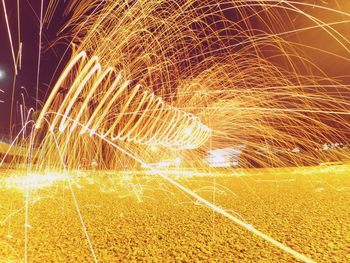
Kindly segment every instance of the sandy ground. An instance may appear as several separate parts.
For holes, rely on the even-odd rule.
[[[295,262],[294,258],[231,221],[205,207],[168,183],[163,179],[153,175],[148,176],[100,172],[75,178],[72,187],[95,254],[99,262],[161,261],[170,262]],[[268,235],[319,262],[350,262],[350,168],[345,166],[297,169],[257,170],[239,177],[237,172],[234,177],[228,173],[213,177],[179,177],[177,181]],[[85,234],[67,181],[60,180],[47,187],[31,190],[28,195],[28,220],[26,225],[26,189],[7,188],[2,184],[0,199],[0,262],[23,262],[27,253],[27,262],[93,262],[94,258]]]

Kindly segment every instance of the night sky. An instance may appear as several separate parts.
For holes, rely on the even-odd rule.
[[[16,92],[14,102],[21,101],[22,91],[26,99],[27,106],[35,106],[35,100],[37,72],[39,46],[39,33],[40,1],[20,1],[21,37],[21,42],[23,43],[22,62],[22,68],[19,72],[16,82]],[[44,99],[51,80],[54,79],[54,72],[67,46],[66,44],[59,44],[55,43],[58,32],[64,24],[65,20],[62,15],[65,5],[63,1],[59,1],[61,2],[55,13],[55,15],[49,26],[44,25],[42,39],[42,50],[39,87],[39,98],[41,102]],[[5,100],[5,103],[0,104],[0,134],[4,134],[8,132],[9,119],[11,103],[12,87],[14,72],[13,62],[3,10],[3,7],[1,3],[0,22],[0,33],[1,37],[0,48],[0,69],[5,70],[6,77],[0,81],[0,88],[5,91],[5,94],[0,94],[1,100]],[[17,1],[6,1],[8,15],[15,52],[17,52],[19,46],[17,15]],[[46,6],[49,1],[45,1],[44,11]],[[63,60],[62,66],[64,66],[65,60]],[[52,45],[54,48],[47,48]],[[24,86],[25,90],[20,87]]]

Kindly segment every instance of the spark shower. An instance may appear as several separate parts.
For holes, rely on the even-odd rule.
[[[26,43],[21,41],[21,1],[17,1],[17,31],[12,25],[6,0],[2,0],[3,23],[10,49],[14,78],[12,89],[0,87],[0,103],[10,108],[9,121],[11,144],[4,150],[0,166],[10,177],[3,182],[5,189],[17,188],[25,192],[25,240],[23,260],[30,261],[28,254],[29,231],[28,226],[30,201],[37,189],[51,187],[61,181],[67,181],[71,195],[93,259],[97,262],[99,257],[85,222],[75,194],[76,173],[115,171],[114,173],[149,174],[168,183],[208,209],[225,217],[234,223],[301,261],[313,262],[310,255],[299,249],[278,241],[249,224],[238,215],[226,209],[170,175],[200,174],[211,177],[234,174],[238,171],[244,173],[255,173],[257,168],[275,169],[315,167],[320,163],[348,159],[348,151],[322,151],[321,146],[336,143],[346,145],[349,137],[350,41],[349,27],[350,5],[341,0],[328,2],[276,0],[222,1],[211,0],[199,1],[104,1],[96,0],[78,1],[42,0],[39,11],[35,11],[39,26],[37,82],[34,88],[18,87],[16,80],[22,69],[22,60],[26,59]],[[48,86],[44,88],[40,85],[41,61],[45,56],[42,45],[43,31],[55,21],[59,8],[64,5],[64,25],[47,49],[54,49],[56,45],[64,43],[65,51]],[[204,159],[205,154],[215,148],[244,147],[238,167],[231,167],[227,170],[210,166]],[[140,192],[132,185],[132,191],[140,202]],[[90,179],[99,185],[106,185],[103,181]],[[47,94],[43,100],[38,97],[41,92]],[[10,100],[1,99],[4,93]],[[18,45],[14,40],[14,35],[18,36]]]

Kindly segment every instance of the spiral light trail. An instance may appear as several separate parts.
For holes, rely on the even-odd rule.
[[[65,132],[69,124],[68,119],[76,120],[70,127],[70,132],[76,131],[78,122],[84,123],[85,128],[80,129],[80,135],[90,129],[113,141],[119,140],[148,145],[158,145],[180,149],[194,149],[202,145],[210,136],[211,130],[200,122],[199,118],[167,104],[153,93],[148,91],[141,91],[141,85],[130,86],[130,81],[122,81],[121,73],[117,73],[113,66],[104,70],[98,61],[98,57],[88,58],[86,52],[80,52],[73,58],[64,71],[56,84],[39,117],[36,128],[39,128],[45,115],[54,101],[59,96],[63,86],[69,85],[67,92],[57,111],[56,115],[50,124],[50,129],[53,131],[60,121],[59,130]],[[75,79],[69,84],[70,74],[74,75]],[[78,69],[77,74],[73,72]]]

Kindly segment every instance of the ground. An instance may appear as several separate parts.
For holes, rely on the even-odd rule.
[[[249,232],[223,216],[215,213],[155,174],[111,172],[101,171],[71,175],[72,188],[95,254],[99,262],[161,261],[170,262],[177,261],[190,262],[194,261],[213,262],[294,262],[294,258],[288,254]],[[179,173],[174,172],[171,177],[198,194],[275,239],[318,262],[350,262],[350,167],[346,165],[290,169],[261,169],[230,172],[224,171],[207,176],[199,175],[195,172]],[[12,170],[4,172],[2,176],[0,203],[0,262],[18,262],[24,260],[26,255],[28,262],[93,262],[94,258],[83,229],[68,181],[60,177],[47,184],[38,185],[29,192],[15,179],[13,184],[9,184],[9,175],[17,172]],[[26,211],[26,199],[30,205]]]

